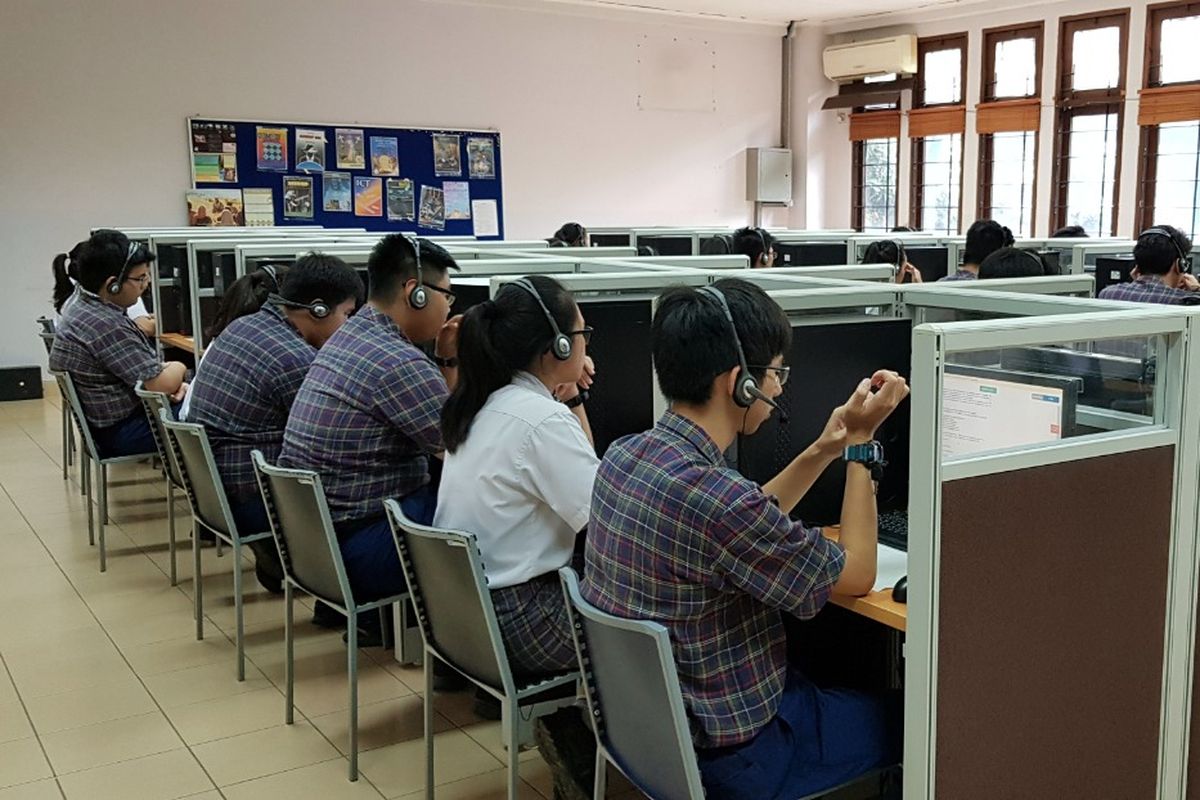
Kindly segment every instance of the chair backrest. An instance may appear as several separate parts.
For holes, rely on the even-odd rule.
[[[252,450],[251,457],[256,476],[285,572],[292,581],[308,592],[336,604],[349,608],[355,604],[319,475],[313,471],[282,468],[268,464],[260,451]]]
[[[168,479],[175,486],[184,489],[183,479],[172,450],[167,442],[167,434],[162,421],[162,411],[167,410],[169,416],[170,402],[168,396],[164,393],[151,391],[144,388],[140,380],[135,387],[135,391],[149,420],[149,424],[159,456],[163,463]]]
[[[512,694],[515,687],[475,537],[470,534],[436,529],[415,523],[406,517],[399,503],[391,499],[384,502],[395,540],[401,565],[426,646],[469,675],[499,691]]]
[[[559,572],[572,622],[572,628],[590,710],[600,746],[642,791],[658,800],[699,800],[704,794],[667,628],[655,622],[619,618],[596,609],[582,597],[575,571],[565,566]]]
[[[52,372],[60,392],[61,402],[66,403],[77,428],[85,451],[90,458],[98,461],[99,457],[97,449],[79,397],[70,374],[66,372]]]
[[[50,332],[44,331],[39,331],[39,337],[42,341],[48,355],[51,354],[56,335],[53,331]]]
[[[36,319],[41,327],[40,333],[44,334],[48,334],[52,336],[56,333],[56,323],[54,319],[43,316]]]
[[[167,408],[160,411],[160,420],[166,433],[167,444],[179,468],[183,486],[188,495],[194,517],[207,528],[231,538],[238,534],[205,429],[201,425],[175,421]],[[259,532],[248,530],[248,535]]]

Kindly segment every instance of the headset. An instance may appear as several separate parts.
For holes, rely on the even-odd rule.
[[[270,264],[265,264],[260,268],[269,276],[276,291],[276,292],[280,291],[280,284],[275,266]]]
[[[737,353],[739,370],[735,378],[735,384],[732,398],[736,406],[746,409],[750,408],[759,399],[780,413],[780,422],[786,424],[788,416],[778,403],[762,391],[757,380],[749,370],[745,356],[728,303],[722,292],[714,286],[705,286],[698,289],[699,293],[713,299],[721,310],[731,332]]]
[[[268,301],[275,305],[289,308],[302,309],[307,310],[315,318],[319,320],[324,319],[330,316],[333,310],[328,304],[323,301],[318,299],[312,303],[303,303],[298,301],[290,300],[277,293],[272,293],[268,295]]]
[[[120,292],[121,287],[127,278],[131,260],[141,246],[137,241],[129,241],[127,253],[123,264],[116,278],[108,285],[107,289],[109,293],[114,295]]]
[[[411,308],[418,311],[422,310],[427,306],[429,297],[423,283],[423,278],[420,253],[420,237],[401,236],[412,246],[416,263],[416,276],[417,284],[408,296],[408,302]]]
[[[762,228],[756,227],[753,229],[759,240],[762,249],[759,259],[761,263],[764,267],[768,265],[770,250],[767,244],[765,233]]]
[[[1191,269],[1191,259],[1183,250],[1180,246],[1174,235],[1165,229],[1160,227],[1152,227],[1145,230],[1138,236],[1138,240],[1150,235],[1157,235],[1167,238],[1171,243],[1179,257],[1179,263],[1180,271],[1184,273],[1190,273]]]
[[[562,333],[552,315],[534,286],[525,278],[520,278],[508,284],[519,287],[531,295],[539,306],[551,328],[553,335],[549,350],[557,360],[565,361],[571,358],[573,347],[570,337]]]

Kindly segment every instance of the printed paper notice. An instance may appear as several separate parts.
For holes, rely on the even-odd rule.
[[[275,219],[273,193],[272,188],[247,188],[243,190],[245,223],[247,227],[269,227],[275,225]]]
[[[474,235],[480,237],[499,236],[498,206],[495,200],[489,199],[485,200],[475,200],[471,202],[472,213],[474,222]]]
[[[946,373],[944,377],[942,424],[942,456],[946,458],[1031,445],[1061,439],[1064,398],[1062,389]]]

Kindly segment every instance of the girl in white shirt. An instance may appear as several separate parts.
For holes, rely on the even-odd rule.
[[[459,380],[444,409],[442,427],[446,453],[434,523],[437,527],[474,533],[481,552],[500,628],[515,673],[531,675],[576,668],[576,658],[557,570],[572,562],[577,535],[588,523],[593,483],[598,464],[583,403],[594,372],[585,350],[591,333],[570,293],[551,278],[536,275],[504,286],[495,299],[469,309],[459,331]]]

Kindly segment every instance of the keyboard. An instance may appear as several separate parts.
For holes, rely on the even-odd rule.
[[[902,551],[907,552],[908,525],[908,518],[907,511],[894,511],[878,514],[878,539],[879,543]]]

